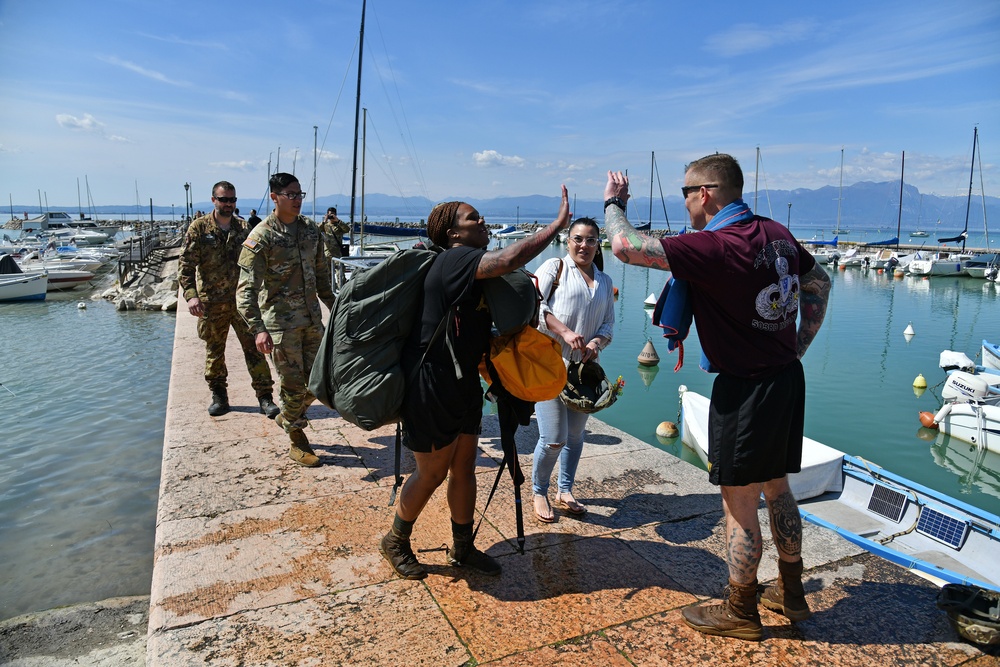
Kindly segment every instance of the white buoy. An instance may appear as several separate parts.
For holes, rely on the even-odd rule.
[[[659,363],[660,359],[651,340],[647,340],[646,344],[638,356],[638,363],[644,366],[655,366]]]
[[[907,327],[904,330],[904,335],[908,335],[911,336],[915,335],[915,332],[912,326],[912,323],[908,323]]]
[[[650,293],[650,295],[645,299],[644,303],[644,307],[652,308],[656,305],[657,297],[654,293]]]
[[[81,301],[77,304],[77,308],[83,310],[87,308],[87,307],[86,303]]]

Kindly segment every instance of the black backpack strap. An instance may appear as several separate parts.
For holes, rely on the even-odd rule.
[[[401,421],[397,421],[396,428],[394,463],[394,483],[390,495],[389,506],[393,506],[398,492],[403,482],[401,471],[402,428]],[[428,351],[444,332],[453,309],[449,309],[438,325],[418,365],[412,369],[407,379],[407,384],[412,383],[424,362]],[[458,369],[458,362],[450,343],[450,337],[445,337],[456,369]]]

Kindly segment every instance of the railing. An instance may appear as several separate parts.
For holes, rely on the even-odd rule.
[[[119,285],[123,286],[135,278],[136,272],[149,266],[153,252],[163,241],[160,224],[156,222],[143,222],[136,224],[132,236],[125,240],[123,249],[118,261],[118,273]]]

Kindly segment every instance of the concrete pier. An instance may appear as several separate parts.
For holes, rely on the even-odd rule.
[[[828,531],[806,524],[804,580],[813,617],[797,624],[761,608],[765,639],[760,643],[700,635],[680,622],[680,608],[719,596],[726,579],[720,496],[703,471],[591,418],[575,493],[590,511],[583,519],[561,514],[553,525],[536,522],[531,503],[530,471],[536,432],[534,424],[518,431],[519,461],[529,480],[523,487],[526,553],[515,552],[514,490],[506,474],[485,516],[476,545],[499,559],[504,569],[495,579],[448,566],[443,550],[417,554],[431,572],[425,581],[401,581],[380,556],[376,545],[392,519],[393,428],[364,432],[317,403],[310,410],[308,435],[324,465],[316,469],[301,468],[287,457],[288,441],[279,427],[259,413],[235,336],[228,347],[232,412],[218,419],[207,416],[209,393],[203,378],[204,351],[192,317],[180,309],[167,413],[147,643],[149,667],[192,665],[497,665],[651,666],[687,664],[822,665],[998,665],[998,659],[961,640],[935,602],[937,587],[911,573],[861,551]],[[442,487],[416,522],[414,549],[434,549],[450,542],[449,514]],[[479,509],[487,497],[502,456],[496,419],[486,418],[478,462]],[[766,539],[760,582],[776,577],[775,551]],[[665,414],[675,411],[673,394],[665,390]],[[403,473],[412,472],[412,459],[404,451]]]

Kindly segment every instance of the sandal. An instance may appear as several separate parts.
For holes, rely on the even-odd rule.
[[[560,494],[557,494],[555,501],[555,506],[573,515],[581,516],[587,513],[587,508],[570,496],[569,500],[564,500]]]
[[[548,500],[548,496],[536,495],[534,497],[534,507],[537,520],[542,523],[553,523],[555,520],[555,515]],[[545,500],[545,508],[549,513],[548,517],[539,512],[538,504],[539,499]]]

